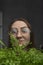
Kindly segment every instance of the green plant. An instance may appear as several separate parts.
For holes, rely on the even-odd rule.
[[[3,49],[2,47],[0,50],[0,65],[43,65],[43,53],[41,53],[41,51],[34,48],[30,48],[29,51],[26,51],[21,48],[24,48],[24,45],[23,47],[18,45],[18,40],[15,39],[11,33],[10,35],[10,41],[12,45],[12,48],[7,48],[4,44],[5,48]],[[0,43],[2,43],[3,45],[3,43],[0,39],[1,42]],[[14,47],[15,42],[16,44]]]

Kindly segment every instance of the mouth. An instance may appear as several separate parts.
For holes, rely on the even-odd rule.
[[[24,41],[24,39],[17,39],[20,41]]]
[[[19,40],[19,46],[22,46],[24,44],[24,40]]]
[[[23,41],[24,43],[24,40],[19,40],[20,45]]]

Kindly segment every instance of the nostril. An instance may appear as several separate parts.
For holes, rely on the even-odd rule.
[[[19,40],[23,37],[15,37]]]

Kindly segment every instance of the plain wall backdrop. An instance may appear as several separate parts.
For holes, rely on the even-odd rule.
[[[43,0],[0,0],[0,11],[2,11],[3,15],[3,22],[2,20],[3,24],[3,40],[8,46],[8,29],[10,22],[11,24],[12,19],[22,17],[27,18],[25,19],[29,20],[30,24],[32,25],[32,29],[34,33],[34,38],[36,47],[39,48],[40,48],[40,45],[43,44]]]

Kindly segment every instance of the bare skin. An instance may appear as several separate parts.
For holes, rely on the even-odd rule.
[[[30,39],[30,30],[27,25],[24,21],[16,21],[12,24],[11,29],[13,30],[13,34],[19,42],[19,46],[26,45],[27,45],[27,41],[29,45]]]

